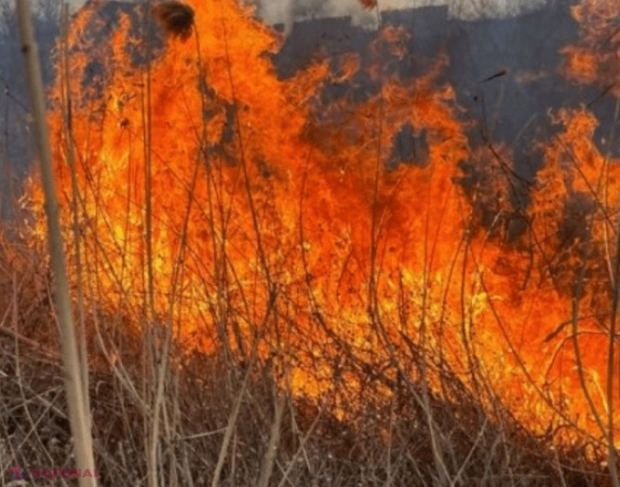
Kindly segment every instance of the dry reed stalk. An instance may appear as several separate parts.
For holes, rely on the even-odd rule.
[[[46,120],[45,97],[38,55],[38,48],[35,40],[30,2],[26,0],[16,0],[16,9],[23,55],[24,55],[26,78],[33,120],[33,126],[41,167],[47,219],[49,246],[54,283],[55,310],[60,332],[61,349],[65,370],[65,382],[71,430],[73,436],[76,467],[82,471],[89,469],[92,473],[95,469],[89,413],[85,406],[83,383],[78,350],[75,336],[68,280],[59,215],[59,208],[54,179],[48,128]],[[79,477],[79,487],[96,487],[96,480],[92,477]]]
[[[280,441],[283,415],[286,402],[286,397],[284,393],[279,393],[275,401],[275,411],[269,439],[261,467],[260,472],[258,487],[268,487],[271,479],[277,455],[278,448]]]
[[[61,11],[61,23],[60,46],[61,54],[60,59],[62,74],[62,109],[64,113],[63,134],[67,152],[66,159],[68,163],[71,180],[72,195],[71,200],[71,210],[73,221],[73,243],[75,251],[75,266],[77,278],[77,285],[76,289],[77,297],[79,332],[78,340],[79,344],[79,353],[81,364],[83,393],[85,409],[90,412],[88,361],[88,355],[86,337],[85,299],[82,279],[84,269],[82,259],[83,248],[79,220],[79,207],[80,191],[77,179],[77,171],[75,147],[73,143],[74,137],[72,129],[71,94],[69,82],[70,77],[69,70],[69,48],[68,44],[69,14],[68,4],[63,3]]]

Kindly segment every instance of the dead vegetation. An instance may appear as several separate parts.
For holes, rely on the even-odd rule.
[[[189,6],[181,2],[173,0],[156,3],[152,8],[153,14],[168,35],[179,38],[183,40],[187,39],[191,34],[194,23],[194,10]]]
[[[566,447],[556,441],[559,432],[551,426],[545,434],[537,436],[518,422],[492,391],[481,397],[440,359],[407,339],[406,355],[356,355],[343,339],[330,335],[330,347],[312,344],[313,351],[338,374],[329,388],[311,398],[292,391],[287,360],[293,360],[274,347],[266,354],[259,330],[248,342],[243,360],[230,351],[231,336],[240,319],[256,331],[262,328],[251,315],[212,312],[211,322],[219,333],[214,351],[204,352],[171,339],[171,332],[155,313],[129,309],[111,309],[95,290],[81,303],[74,303],[86,332],[89,362],[89,389],[96,463],[102,486],[294,486],[559,486],[582,487],[611,485],[604,442],[576,439]],[[74,468],[74,459],[52,301],[51,278],[45,254],[28,242],[3,238],[0,255],[0,460],[5,479],[16,464],[27,470]],[[194,10],[178,1],[157,3],[153,12],[169,35],[185,39],[192,33]],[[269,295],[266,323],[272,315],[294,323],[295,315],[283,315],[295,298],[274,292]],[[217,281],[218,306],[225,308],[234,283],[223,278]],[[378,314],[372,314],[371,328],[378,334],[383,325]],[[266,266],[264,271],[270,293],[276,287]],[[36,485],[59,485],[60,479],[36,480]],[[369,9],[375,3],[362,1]]]
[[[221,453],[223,436],[230,429],[232,436],[217,485],[254,486],[261,473],[267,447],[275,429],[280,433],[268,485],[311,486],[366,486],[377,485],[412,486],[449,485],[476,486],[610,486],[606,470],[595,460],[605,452],[589,444],[574,445],[568,450],[553,445],[553,434],[537,438],[511,419],[511,415],[497,404],[495,418],[485,413],[474,396],[463,387],[458,378],[446,372],[441,375],[451,402],[431,394],[421,381],[407,381],[387,396],[382,391],[387,379],[379,373],[358,396],[348,396],[343,388],[322,396],[320,400],[294,396],[276,385],[273,366],[267,361],[239,363],[216,354],[170,350],[175,359],[167,372],[166,383],[169,392],[163,405],[164,428],[158,446],[161,460],[157,474],[161,485],[210,485]],[[50,312],[46,262],[24,246],[4,242],[0,258],[0,305],[3,318],[0,331],[0,460],[4,478],[9,478],[9,468],[19,464],[23,469],[72,468],[71,441],[53,320]],[[91,316],[89,323],[91,370],[90,392],[93,415],[96,459],[102,486],[146,486],[148,466],[144,454],[148,439],[144,431],[153,420],[148,398],[153,394],[141,339],[120,328],[122,317],[101,309],[97,319],[106,326],[96,327]],[[351,359],[340,362],[350,377],[364,375],[363,366]],[[58,485],[59,479],[38,479],[35,485]],[[230,413],[238,402],[240,411],[231,424]],[[275,421],[279,398],[284,406],[280,419]]]

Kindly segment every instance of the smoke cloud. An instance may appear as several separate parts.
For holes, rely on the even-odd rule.
[[[350,17],[353,24],[370,28],[377,28],[377,12],[373,10],[369,11],[362,8],[358,0],[241,0],[258,6],[258,16],[273,25],[282,23],[288,29],[294,22],[316,18],[343,17]],[[474,20],[488,18],[502,18],[518,16],[544,7],[552,2],[562,0],[378,0],[380,11],[412,9],[433,6],[447,6],[449,18],[465,20]],[[85,0],[67,0],[71,6],[77,7],[85,3]],[[124,0],[137,3],[143,0]]]
[[[351,17],[353,24],[371,28],[377,26],[377,12],[373,10],[369,11],[363,9],[357,0],[249,0],[250,3],[255,3],[258,7],[258,15],[271,24],[283,24],[288,28],[295,22],[314,18],[337,17]],[[447,6],[449,17],[464,20],[475,20],[485,18],[502,18],[516,16],[542,8],[553,0],[378,0],[380,11],[412,9],[433,6]]]

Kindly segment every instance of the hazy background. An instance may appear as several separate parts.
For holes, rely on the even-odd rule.
[[[293,22],[311,18],[334,17],[346,16],[353,18],[353,25],[365,25],[371,27],[376,23],[376,12],[363,10],[357,0],[247,0],[247,3],[254,3],[258,5],[260,16],[272,24],[285,24],[288,28]],[[469,20],[492,17],[496,18],[519,15],[542,7],[557,0],[379,0],[379,8],[384,11],[415,8],[429,6],[440,6],[447,5],[451,17]],[[85,0],[68,0],[69,4],[76,8],[85,3]],[[145,0],[128,0],[138,2]]]

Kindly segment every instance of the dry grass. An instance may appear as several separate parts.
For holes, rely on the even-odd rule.
[[[567,449],[555,444],[555,430],[538,437],[519,424],[497,399],[476,397],[441,361],[411,345],[410,357],[390,356],[390,372],[362,362],[342,344],[338,357],[325,351],[321,359],[362,388],[348,388],[346,381],[338,381],[317,400],[293,394],[286,386],[286,366],[279,368],[268,358],[260,360],[254,348],[242,362],[230,353],[192,351],[171,339],[165,324],[156,327],[141,311],[97,308],[98,295],[87,295],[83,323],[88,341],[89,394],[93,420],[93,442],[101,486],[288,486],[292,487],[433,486],[443,487],[512,486],[579,487],[612,485],[608,471],[600,460],[607,457],[605,446],[575,442]],[[9,481],[8,470],[16,464],[28,469],[75,468],[56,326],[54,321],[48,263],[42,252],[18,241],[0,240],[0,432],[0,468]],[[158,2],[152,11],[169,36],[187,38],[193,30],[193,10],[178,1]],[[267,288],[275,289],[263,250],[258,224],[253,222]],[[215,314],[213,322],[225,332],[233,328],[233,316]],[[413,362],[422,373],[415,377],[404,377],[401,360]],[[217,297],[230,294],[224,278],[218,282]],[[37,480],[35,485],[62,485],[62,479]],[[378,316],[372,313],[374,329],[379,333],[382,326]],[[245,174],[249,205],[254,200]],[[371,8],[375,2],[359,0]],[[269,305],[277,306],[275,293]]]
[[[158,468],[159,485],[199,486],[211,483],[234,403],[240,403],[218,485],[256,486],[275,425],[279,435],[268,485],[309,486],[441,486],[432,448],[438,448],[451,486],[609,486],[608,473],[590,458],[593,450],[585,445],[575,445],[569,450],[553,449],[552,437],[535,438],[499,407],[493,419],[483,412],[476,399],[447,371],[442,377],[451,402],[429,395],[429,411],[416,399],[426,390],[420,382],[403,383],[389,398],[379,392],[385,379],[378,374],[359,396],[329,395],[320,403],[301,397],[293,397],[275,384],[269,363],[240,364],[227,361],[223,356],[173,350],[165,387],[176,394],[165,396],[163,432],[158,444],[160,461]],[[49,303],[46,264],[35,252],[15,243],[4,244],[0,256],[0,309],[3,317],[0,338],[0,467],[7,479],[10,467],[17,464],[25,468],[72,468],[70,433],[62,384],[63,379]],[[98,321],[107,325],[96,330],[90,321],[91,390],[96,458],[104,486],[139,486],[147,484],[145,425],[153,419],[140,388],[144,371],[139,338],[123,330],[120,316],[101,312]],[[354,362],[344,364],[350,374],[365,375]],[[59,485],[59,480],[37,481],[37,485]],[[274,421],[279,403],[282,408],[280,421]],[[107,344],[107,359],[97,342]],[[115,347],[113,360],[109,360],[111,347]]]

